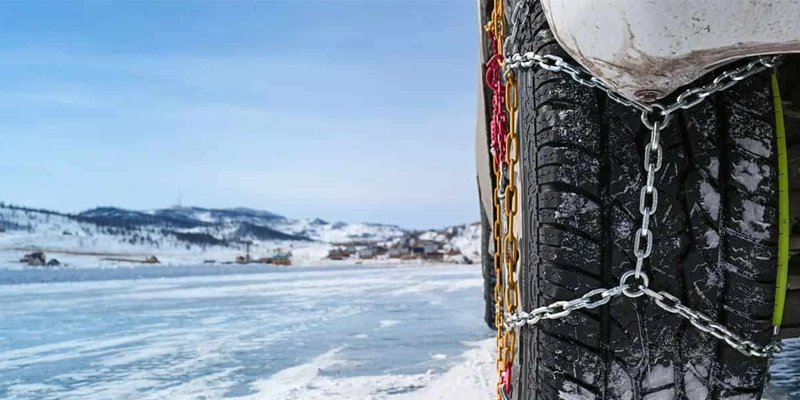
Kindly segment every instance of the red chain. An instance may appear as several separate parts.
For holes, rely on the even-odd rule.
[[[506,137],[508,130],[508,123],[505,104],[505,86],[501,79],[503,59],[503,54],[493,54],[487,63],[487,69],[485,77],[486,83],[493,92],[492,103],[492,119],[490,123],[491,145],[494,163],[498,165],[506,164]],[[493,32],[489,31],[488,36],[490,40],[492,50],[496,52],[497,44]]]
[[[504,394],[511,394],[512,384],[512,363],[508,362],[503,372],[500,377],[500,382],[501,388]]]

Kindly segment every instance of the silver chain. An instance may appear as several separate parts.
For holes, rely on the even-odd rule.
[[[766,357],[770,357],[775,353],[779,353],[781,349],[780,343],[776,341],[764,346],[760,346],[753,342],[745,339],[730,330],[726,327],[713,321],[710,317],[700,312],[691,309],[682,304],[678,298],[664,291],[656,292],[645,286],[641,286],[640,290],[653,299],[659,307],[671,313],[676,314],[688,320],[695,327],[699,330],[709,334],[720,340],[724,341],[729,345],[747,356]]]
[[[513,21],[510,34],[506,38],[503,43],[504,57],[508,58],[518,50],[519,42],[517,38],[519,31],[525,24],[530,13],[530,2],[522,0],[517,2],[512,12],[511,19]]]
[[[620,280],[620,285],[610,289],[595,289],[572,301],[557,301],[547,306],[539,307],[528,313],[521,311],[511,314],[505,313],[505,329],[513,329],[528,325],[535,325],[541,320],[563,318],[580,309],[592,309],[607,304],[613,298],[622,294],[630,298],[635,298],[645,295],[653,299],[660,308],[666,311],[680,316],[688,320],[697,329],[723,341],[746,356],[763,357],[767,358],[782,350],[779,342],[772,342],[765,346],[760,346],[753,342],[745,339],[701,312],[695,311],[687,307],[676,297],[664,291],[656,292],[648,287],[649,280],[646,274],[642,272],[638,278],[642,283],[634,286],[625,282],[636,274],[634,270],[624,273]]]
[[[548,54],[544,55],[528,52],[523,54],[514,54],[506,58],[504,68],[505,77],[514,70],[537,67],[554,72],[566,72],[575,81],[585,86],[602,90],[614,101],[640,111],[642,123],[650,130],[650,142],[645,146],[643,167],[647,174],[645,184],[640,191],[639,208],[642,218],[640,227],[635,234],[633,253],[636,258],[636,267],[622,275],[619,286],[609,289],[595,289],[572,301],[558,301],[550,305],[537,308],[529,313],[522,311],[505,314],[505,329],[512,329],[528,325],[533,325],[544,319],[557,319],[566,317],[573,311],[581,309],[591,309],[607,304],[612,298],[622,294],[633,299],[645,295],[653,299],[660,308],[687,319],[696,328],[719,339],[747,356],[768,357],[782,350],[778,342],[773,342],[763,347],[743,338],[704,314],[690,309],[682,304],[678,298],[666,292],[656,292],[648,288],[649,282],[647,275],[641,271],[645,259],[651,256],[654,234],[649,229],[650,219],[657,212],[658,193],[655,187],[655,173],[661,169],[663,160],[663,150],[659,143],[661,130],[669,124],[671,114],[679,110],[692,108],[713,94],[728,89],[740,81],[777,65],[781,56],[768,56],[756,57],[745,65],[722,73],[707,85],[689,89],[680,94],[674,103],[665,106],[659,103],[647,104],[621,96],[602,80],[593,76],[579,66],[568,63],[561,57]],[[527,15],[528,1],[521,0],[517,4],[511,17],[514,22],[511,34],[505,41],[505,49],[516,41],[520,15]],[[632,277],[642,283],[635,285],[625,282]]]
[[[618,103],[635,108],[645,114],[655,113],[656,109],[660,109],[659,114],[665,117],[681,109],[688,109],[697,105],[714,93],[728,89],[740,81],[765,70],[775,67],[778,63],[780,56],[766,56],[756,57],[747,64],[720,74],[709,84],[687,90],[677,97],[675,102],[667,106],[656,103],[649,104],[626,98],[618,94],[607,84],[599,78],[593,76],[579,66],[568,63],[561,57],[550,54],[542,55],[531,52],[513,54],[506,58],[504,68],[506,76],[511,70],[529,68],[536,66],[554,72],[564,72],[570,75],[573,80],[585,86],[599,89],[606,93],[611,99]]]
[[[609,289],[596,289],[586,293],[582,297],[569,301],[558,301],[547,306],[539,307],[528,313],[521,311],[513,314],[505,313],[505,324],[507,329],[529,325],[533,325],[544,319],[555,319],[564,318],[572,313],[570,312],[585,308],[592,309],[607,304],[610,300],[628,289],[629,285],[625,284]]]

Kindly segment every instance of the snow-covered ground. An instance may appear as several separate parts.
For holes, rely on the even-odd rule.
[[[25,254],[34,251],[44,251],[48,259],[54,258],[72,268],[128,266],[129,262],[109,260],[109,258],[142,260],[155,255],[162,264],[171,265],[201,264],[207,261],[218,263],[233,262],[237,257],[245,254],[245,241],[250,243],[250,253],[254,260],[278,253],[291,253],[294,265],[319,265],[333,247],[347,247],[353,243],[385,245],[398,244],[413,236],[437,242],[443,250],[458,249],[459,254],[443,261],[462,262],[465,256],[474,262],[479,261],[480,229],[479,224],[463,225],[428,231],[416,231],[385,224],[329,222],[318,219],[292,219],[264,211],[243,208],[223,209],[210,209],[194,207],[177,207],[157,210],[139,211],[108,207],[97,208],[76,214],[71,214],[6,205],[0,201],[0,267],[25,268],[17,262]],[[376,261],[364,260],[364,264],[379,264],[402,263],[397,259],[389,260],[386,254]],[[343,264],[352,264],[355,260],[346,260]]]
[[[148,266],[133,268],[0,270],[0,399],[147,399],[348,400],[352,399],[391,400],[491,400],[495,378],[493,333],[482,324],[482,278],[478,266],[433,266],[289,268],[261,266],[189,266],[183,267]],[[788,389],[770,388],[766,398],[774,400],[792,399],[788,392],[800,393],[796,355],[800,348],[797,342],[792,342],[773,366],[774,381]]]

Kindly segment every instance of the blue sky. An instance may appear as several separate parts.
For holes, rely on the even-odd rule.
[[[213,207],[248,206],[296,217],[320,217],[331,220],[385,222],[412,227],[436,227],[479,219],[474,162],[474,134],[477,72],[477,34],[475,3],[469,0],[435,1],[382,0],[362,1],[262,1],[4,2],[0,12],[0,201],[72,212],[104,204],[144,210],[173,205],[181,192],[183,204]]]

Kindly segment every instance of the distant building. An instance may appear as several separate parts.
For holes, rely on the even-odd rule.
[[[437,252],[433,252],[425,254],[425,258],[431,260],[442,260],[444,256],[444,253],[436,251]]]
[[[288,253],[277,253],[272,256],[268,258],[268,263],[278,265],[291,265],[291,261],[292,253],[290,252]]]
[[[370,259],[374,258],[377,254],[377,252],[375,248],[368,248],[362,250],[358,252],[358,255],[360,259]]]
[[[402,256],[407,255],[412,251],[407,247],[397,247],[399,248],[390,249],[387,253],[388,257],[391,258],[402,258]]]
[[[46,265],[46,255],[42,252],[33,252],[22,257],[19,261],[22,263],[28,264],[30,266],[42,266]]]
[[[447,256],[453,256],[460,255],[461,253],[459,249],[455,248],[450,248],[446,253]]]
[[[342,260],[348,258],[349,258],[352,253],[346,249],[338,248],[334,248],[336,249],[331,249],[328,253],[328,258],[332,260]]]
[[[254,261],[262,264],[283,265],[291,265],[291,259],[292,255],[289,251],[289,253],[277,253],[269,257],[262,257]],[[244,257],[241,258],[244,260]]]
[[[376,255],[384,255],[388,253],[389,249],[384,246],[375,246],[374,249],[376,253]]]

